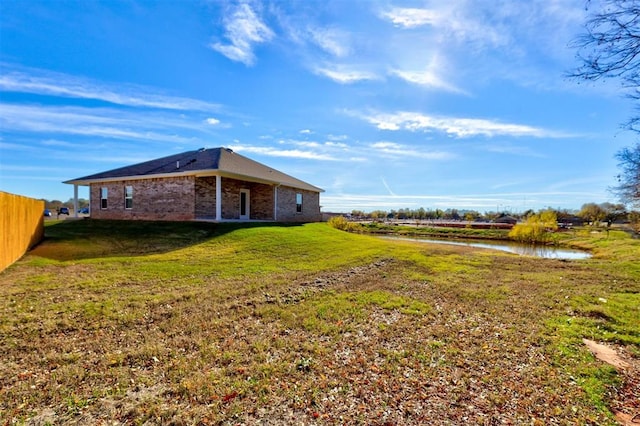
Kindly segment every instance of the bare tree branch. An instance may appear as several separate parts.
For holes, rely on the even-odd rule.
[[[567,75],[571,78],[590,81],[612,78],[619,80],[628,97],[636,104],[636,113],[624,124],[627,129],[640,133],[640,74],[640,0],[599,0],[600,9],[591,14],[585,25],[585,33],[571,44],[577,51],[577,56],[581,65]],[[612,189],[624,202],[640,206],[640,142],[634,148],[625,148],[616,154],[621,172],[617,177],[618,185]],[[586,2],[588,10],[594,2],[590,0]]]

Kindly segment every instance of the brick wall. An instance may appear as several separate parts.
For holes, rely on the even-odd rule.
[[[196,217],[201,218],[214,219],[216,214],[216,176],[209,176],[211,177],[195,178],[195,213]]]
[[[91,217],[97,219],[142,220],[195,220],[195,178],[191,176],[156,179],[144,179],[129,181],[116,181],[97,184],[92,184],[90,189],[91,209]],[[125,209],[125,186],[133,186],[133,200],[131,209]],[[108,191],[108,202],[107,209],[101,209],[101,190],[104,186]]]
[[[215,218],[216,190],[216,177],[203,177],[184,176],[180,177],[109,182],[91,185],[90,191],[91,207],[91,217],[97,219],[140,220],[192,220],[198,218]],[[249,190],[250,195],[249,204],[251,220],[273,220],[274,185],[243,181],[229,178],[222,178],[222,207],[221,218],[228,220],[240,220],[240,190]],[[278,187],[278,205],[277,220],[285,222],[309,222],[321,220],[319,194],[284,186]],[[125,209],[125,186],[133,186],[132,209]],[[107,209],[101,209],[101,190],[104,186],[108,191],[108,202]],[[296,212],[296,196],[299,192],[303,194],[303,209],[301,213]]]
[[[277,188],[278,193],[277,198],[278,202],[277,221],[296,222],[313,222],[320,221],[321,217],[319,199],[319,193],[283,186]],[[296,207],[296,194],[301,193],[303,198],[302,208],[302,212],[298,214]]]
[[[244,181],[228,178],[222,178],[222,219],[239,219],[240,215],[240,190],[245,189],[249,190],[249,207],[250,211],[249,218],[252,220],[273,220],[273,186],[265,184]]]

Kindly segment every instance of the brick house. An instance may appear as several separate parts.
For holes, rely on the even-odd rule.
[[[203,148],[79,178],[63,182],[74,185],[75,212],[77,210],[78,186],[90,186],[90,216],[95,219],[145,220],[197,220],[236,221],[249,220],[289,222],[312,222],[321,220],[319,197],[323,190],[300,180],[224,148],[207,149]]]

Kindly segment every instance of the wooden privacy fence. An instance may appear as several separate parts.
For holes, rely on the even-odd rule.
[[[0,191],[0,271],[2,271],[21,257],[28,250],[42,240],[44,233],[44,201],[8,193]]]

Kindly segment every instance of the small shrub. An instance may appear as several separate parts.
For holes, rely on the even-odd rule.
[[[354,223],[348,221],[345,217],[341,216],[335,216],[330,218],[328,222],[329,226],[333,227],[333,228],[349,232],[354,231],[357,225]]]

